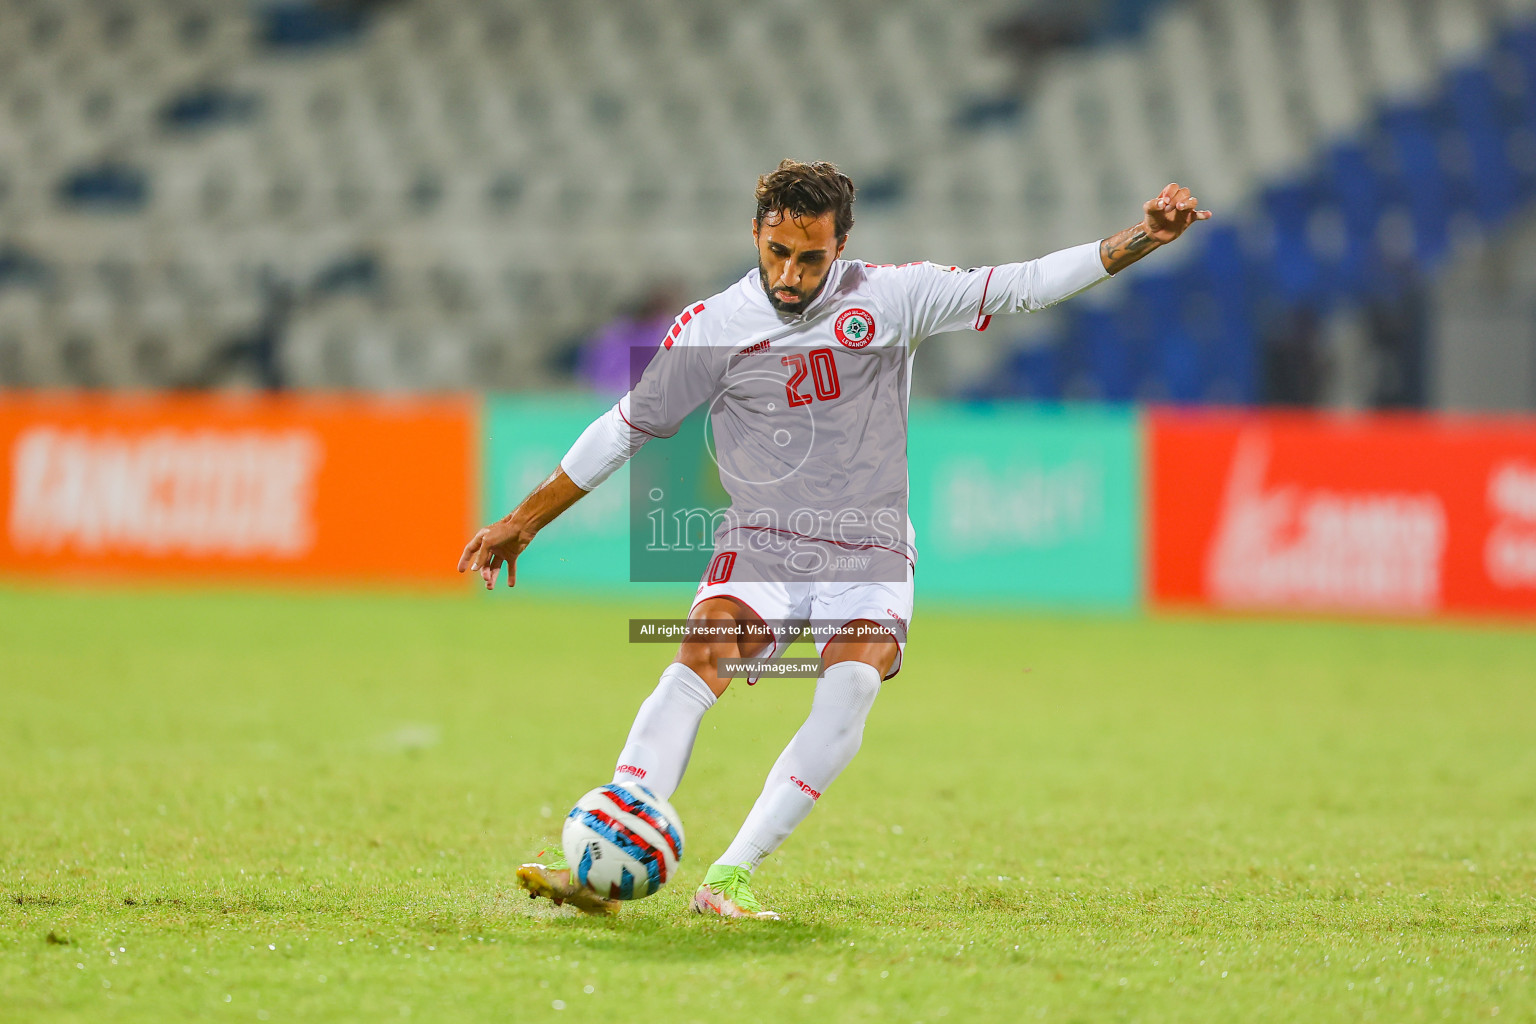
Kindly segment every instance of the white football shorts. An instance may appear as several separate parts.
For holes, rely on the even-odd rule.
[[[762,574],[746,571],[757,559],[747,546],[720,546],[715,553],[698,588],[689,614],[703,600],[727,596],[742,603],[773,629],[772,645],[760,657],[777,660],[800,635],[802,627],[811,626],[818,655],[823,655],[826,646],[834,637],[827,627],[840,627],[856,620],[869,620],[890,629],[898,643],[898,655],[885,679],[893,678],[901,669],[914,596],[913,565],[902,556],[906,580],[885,582],[818,580],[788,582],[760,578]],[[748,676],[748,685],[756,683],[758,676]]]

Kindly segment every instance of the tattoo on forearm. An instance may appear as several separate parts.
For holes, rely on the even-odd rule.
[[[1110,273],[1114,273],[1134,263],[1158,247],[1159,243],[1149,236],[1141,224],[1105,239],[1101,244],[1101,258],[1105,267]]]

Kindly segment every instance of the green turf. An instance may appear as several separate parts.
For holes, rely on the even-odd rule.
[[[808,681],[771,681],[730,692],[708,718],[677,804],[688,833],[679,881],[611,921],[580,918],[524,900],[511,883],[514,865],[554,837],[564,807],[607,775],[631,717],[671,651],[624,643],[629,614],[676,614],[677,607],[383,595],[73,592],[14,587],[0,593],[0,1012],[8,1020],[767,1020],[1393,1021],[1536,1018],[1536,636],[1531,629],[1188,619],[1110,620],[958,616],[920,607],[906,669],[875,705],[861,755],[785,849],[758,873],[759,891],[786,923],[731,923],[685,916],[690,891],[731,834],[808,703]]]

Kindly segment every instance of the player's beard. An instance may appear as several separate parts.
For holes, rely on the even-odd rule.
[[[775,293],[776,289],[770,288],[768,273],[760,258],[759,268],[761,285],[771,305],[779,312],[793,315],[797,315],[804,312],[819,294],[826,284],[831,274],[824,274],[821,281],[813,291],[806,295],[798,289],[781,288],[776,290],[789,290],[802,297],[794,304],[782,302]]]

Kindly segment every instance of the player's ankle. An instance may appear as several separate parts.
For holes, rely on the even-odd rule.
[[[750,880],[753,871],[752,867],[744,865],[733,865],[715,862],[708,870],[702,884],[718,890],[739,880],[744,882]]]

